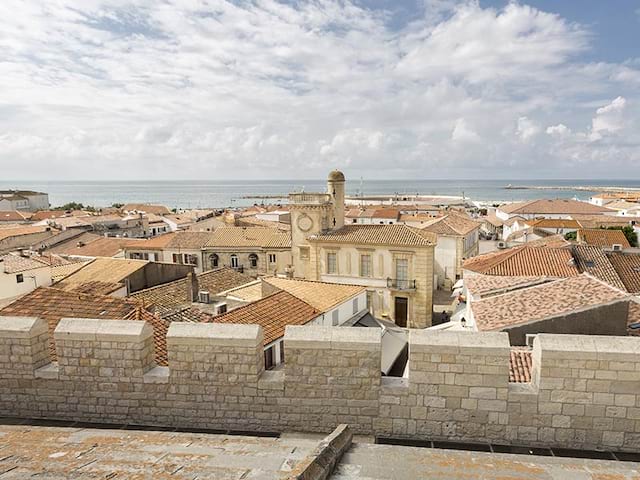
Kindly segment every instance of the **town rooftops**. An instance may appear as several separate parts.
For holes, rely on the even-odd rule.
[[[314,307],[318,311],[324,313],[358,295],[365,291],[365,287],[353,285],[347,285],[305,280],[292,279],[277,277],[267,277],[262,280],[282,290],[286,291]]]
[[[178,280],[153,287],[135,292],[129,297],[142,301],[151,308],[162,315],[173,313],[177,309],[190,305],[192,300],[189,296],[190,288],[187,277]],[[233,288],[253,282],[253,278],[228,267],[224,267],[195,275],[198,282],[198,290],[207,291],[212,295],[216,295]]]
[[[605,229],[579,229],[577,235],[577,240],[585,243],[589,245],[604,247],[610,247],[616,244],[620,245],[624,248],[630,248],[630,245],[625,235],[622,231],[617,229],[613,230]]]
[[[479,220],[486,222],[494,226],[495,227],[499,227],[503,226],[504,222],[493,213],[492,213],[480,218]]]
[[[604,281],[617,288],[626,291],[626,288],[619,275],[606,253],[600,247],[588,245],[575,245],[573,248],[574,257],[576,261],[576,265],[581,272],[586,272],[597,278]],[[640,272],[637,274],[640,276]]]
[[[41,268],[47,268],[47,264],[29,256],[26,257],[21,255],[8,254],[0,256],[0,266],[4,266],[4,272],[10,274],[15,274],[30,270]]]
[[[502,293],[550,281],[549,277],[541,276],[502,276],[480,275],[474,275],[464,279],[464,287],[475,297],[483,297]]]
[[[466,235],[474,230],[479,228],[479,224],[468,216],[456,213],[450,213],[448,214],[433,220],[422,229],[439,235],[454,236],[462,236]]]
[[[586,274],[559,280],[499,295],[494,296],[471,303],[472,312],[478,330],[483,331],[500,330],[504,328],[568,314],[602,305],[610,304],[628,299],[629,295],[625,292],[613,287],[598,279]]]
[[[212,318],[211,321],[217,323],[248,324],[257,324],[263,327],[264,333],[264,344],[267,345],[284,336],[286,325],[303,325],[317,318],[322,313],[297,297],[285,291],[280,291],[257,301]]]
[[[523,202],[518,202],[505,205],[498,208],[503,212],[511,214],[564,214],[568,215],[573,214],[597,214],[612,213],[609,209],[585,202],[569,199],[540,199]]]
[[[120,209],[124,212],[139,211],[151,214],[161,215],[159,216],[170,214],[171,212],[166,206],[162,205],[157,205],[137,203],[130,203],[125,205]]]
[[[109,258],[96,258],[64,279],[55,284],[56,288],[69,291],[76,291],[84,293],[109,294],[123,287],[125,279],[132,274],[145,267],[150,262],[142,260],[121,259]]]
[[[608,254],[608,258],[615,269],[625,287],[628,292],[636,294],[640,294],[640,254],[622,253],[613,252]]]
[[[395,224],[391,225],[347,225],[339,229],[320,234],[312,235],[308,238],[309,241],[333,243],[343,243],[399,246],[434,246],[437,241],[435,234],[401,224]]]
[[[570,248],[560,248],[534,247],[526,244],[521,246],[477,256],[466,260],[463,265],[464,269],[487,275],[516,276],[534,276],[563,277],[578,276],[579,272],[576,266]]]
[[[168,248],[168,246],[172,241],[180,232],[171,232],[147,239],[141,240],[132,245],[127,246],[126,250],[163,250],[164,248]]]
[[[555,229],[579,229],[581,226],[579,222],[573,219],[565,219],[545,218],[541,218],[543,219],[531,220],[526,222],[529,226],[544,229],[548,228]]]
[[[14,210],[9,210],[7,211],[0,211],[0,222],[23,222],[31,219],[32,214],[28,212],[22,212]]]
[[[613,226],[621,226],[629,225],[634,221],[638,224],[640,224],[640,217],[604,215],[577,215],[571,215],[572,218],[579,222],[582,228],[599,228]]]
[[[348,210],[345,216],[347,218],[360,218],[396,220],[398,219],[400,211],[398,208],[390,207],[368,207],[366,208],[353,208]]]
[[[251,247],[281,249],[291,247],[291,237],[290,233],[267,227],[221,227],[208,234],[210,238],[205,247],[213,248],[236,247]]]
[[[51,228],[47,226],[21,226],[15,227],[0,228],[0,240],[8,238],[34,234],[49,231],[51,231]]]
[[[60,243],[49,248],[46,252],[62,255],[84,257],[113,257],[121,253],[127,247],[132,246],[144,241],[142,240],[110,237],[106,237],[87,232],[85,232],[80,235]]]

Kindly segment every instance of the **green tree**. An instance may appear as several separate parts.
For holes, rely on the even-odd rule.
[[[564,238],[567,240],[577,240],[577,232],[575,231],[571,232],[569,232],[565,234]]]

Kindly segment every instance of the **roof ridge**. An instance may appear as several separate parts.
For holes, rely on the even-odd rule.
[[[228,316],[233,313],[236,314],[239,312],[246,310],[250,307],[254,306],[259,303],[267,300],[274,296],[284,294],[304,303],[310,307],[315,313],[321,314],[321,312],[307,302],[303,300],[289,292],[285,290],[278,290],[256,301],[250,302],[245,305],[235,308],[212,318],[216,319]]]

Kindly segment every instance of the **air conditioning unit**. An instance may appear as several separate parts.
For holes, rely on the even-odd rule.
[[[216,306],[216,315],[221,315],[227,312],[227,304],[225,303],[223,303]]]
[[[621,244],[613,244],[612,246],[612,250],[615,251],[622,251],[623,247]]]
[[[206,291],[202,290],[198,292],[198,299],[199,303],[203,303],[207,304],[210,303],[210,295],[209,291]]]
[[[497,244],[497,248],[499,249],[503,249],[507,248],[507,246],[506,242],[502,241],[499,241]]]

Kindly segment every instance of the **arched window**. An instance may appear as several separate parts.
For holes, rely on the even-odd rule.
[[[257,268],[258,266],[258,255],[254,253],[251,253],[249,256],[250,267],[253,268]]]
[[[236,254],[232,254],[230,257],[231,265],[231,267],[236,268],[240,267],[239,266],[239,263],[238,258]]]
[[[218,255],[214,253],[210,256],[210,260],[211,268],[217,268],[219,264],[219,259]]]

